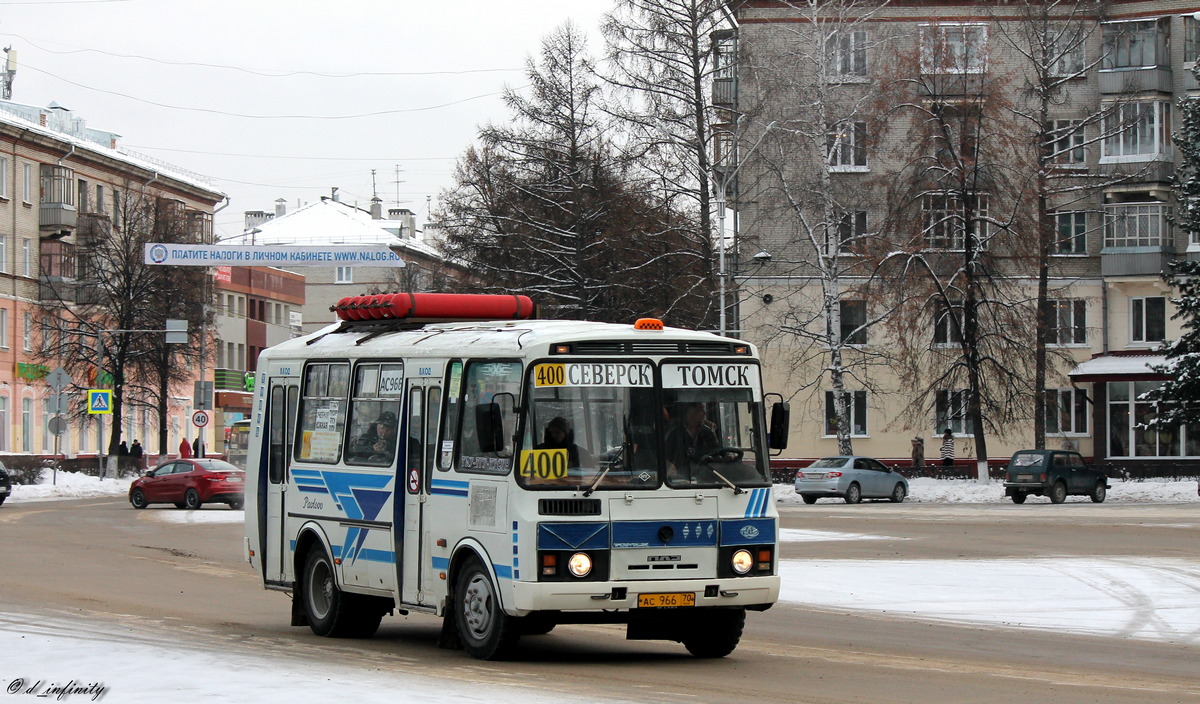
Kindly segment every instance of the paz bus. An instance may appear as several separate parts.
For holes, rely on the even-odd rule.
[[[655,318],[620,324],[535,319],[528,297],[442,294],[392,294],[343,298],[334,306],[339,323],[263,351],[258,362],[247,467],[245,553],[266,588],[292,594],[291,623],[324,636],[371,637],[387,613],[424,613],[442,618],[441,646],[464,648],[473,658],[500,659],[511,656],[520,637],[544,634],[560,624],[615,623],[626,625],[626,638],[676,640],[697,657],[723,657],[737,648],[748,610],[766,611],[778,598],[778,517],[772,493],[768,455],[786,445],[787,403],[774,402],[768,418],[755,346],[738,340],[665,326]]]

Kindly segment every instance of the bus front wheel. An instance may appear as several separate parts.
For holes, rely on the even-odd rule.
[[[374,608],[367,597],[343,592],[337,586],[336,577],[331,560],[323,549],[315,548],[309,552],[305,562],[302,590],[303,604],[311,630],[319,636],[365,638],[372,636],[379,627],[383,614],[382,609]]]
[[[477,558],[472,557],[464,564],[457,577],[455,592],[455,620],[459,636],[464,648],[472,657],[485,660],[504,659],[510,655],[520,636],[519,624],[503,611],[495,587],[487,570]]]
[[[715,610],[705,618],[696,619],[691,625],[690,632],[682,641],[685,647],[693,656],[701,658],[718,658],[727,656],[736,649],[744,629],[745,619],[745,609],[741,608]]]

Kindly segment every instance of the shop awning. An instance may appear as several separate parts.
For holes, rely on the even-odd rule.
[[[1068,373],[1069,378],[1076,383],[1119,381],[1160,381],[1172,378],[1170,374],[1155,371],[1154,368],[1167,363],[1165,355],[1158,354],[1126,355],[1114,355],[1110,354],[1097,356],[1081,363]]]

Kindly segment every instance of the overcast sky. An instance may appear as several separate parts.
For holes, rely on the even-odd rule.
[[[387,208],[399,203],[426,218],[428,201],[450,185],[454,161],[474,139],[479,125],[507,119],[499,94],[505,86],[523,87],[525,58],[539,51],[542,38],[569,19],[592,35],[592,54],[602,53],[595,28],[613,0],[324,0],[0,0],[0,43],[18,51],[13,101],[43,107],[54,101],[76,112],[90,127],[120,133],[119,145],[204,175],[232,201],[216,218],[218,238],[241,233],[244,210],[270,210],[281,196],[294,208],[339,188],[343,201],[368,206],[375,169],[375,188]]]

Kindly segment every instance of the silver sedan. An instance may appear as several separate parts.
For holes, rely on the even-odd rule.
[[[886,498],[895,503],[903,502],[908,494],[908,480],[893,469],[872,458],[859,456],[834,456],[819,459],[804,469],[797,471],[794,484],[796,493],[800,495],[806,504],[812,504],[822,497],[840,497],[850,504],[858,503],[864,498]]]

